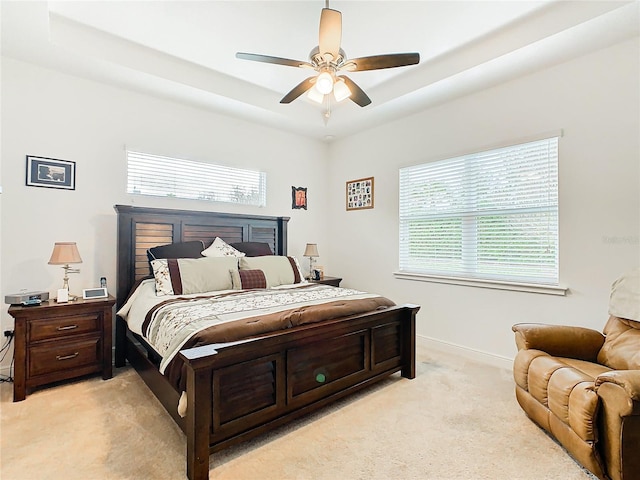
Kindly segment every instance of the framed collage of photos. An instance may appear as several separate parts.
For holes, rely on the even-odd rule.
[[[346,182],[346,211],[353,210],[370,209],[374,207],[374,177],[369,177]]]

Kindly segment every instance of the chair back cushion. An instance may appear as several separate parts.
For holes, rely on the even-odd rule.
[[[632,320],[622,319],[611,315],[603,331],[605,335],[605,341],[603,346],[598,354],[598,363],[605,365],[615,370],[619,370],[640,369],[640,323]]]

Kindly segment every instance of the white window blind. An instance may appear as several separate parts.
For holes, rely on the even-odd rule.
[[[128,178],[127,193],[147,195],[244,204],[258,206],[266,206],[266,173],[262,172],[162,156],[131,151],[127,151],[128,167]]]
[[[558,285],[558,136],[526,143],[400,169],[400,245],[399,260],[401,272],[499,281],[553,285]]]

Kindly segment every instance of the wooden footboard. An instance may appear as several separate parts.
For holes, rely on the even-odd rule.
[[[187,365],[187,411],[186,424],[187,446],[187,475],[190,480],[208,479],[210,453],[263,433],[310,412],[399,371],[407,378],[415,378],[415,317],[419,307],[415,305],[407,305],[376,312],[297,328],[285,333],[278,333],[242,342],[205,346],[180,352]]]

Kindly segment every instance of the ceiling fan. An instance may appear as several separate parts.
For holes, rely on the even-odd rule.
[[[236,57],[241,59],[316,70],[317,74],[307,78],[295,87],[281,99],[279,103],[288,104],[307,91],[309,98],[319,103],[330,100],[328,95],[332,93],[337,102],[349,98],[358,105],[362,107],[369,105],[372,101],[363,90],[346,75],[338,75],[339,71],[353,72],[391,68],[418,64],[420,59],[419,53],[404,53],[388,54],[348,59],[341,47],[342,25],[342,12],[328,8],[330,1],[326,0],[326,7],[322,9],[319,30],[319,45],[312,49],[309,55],[310,62],[250,53],[237,52]]]

